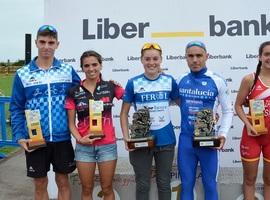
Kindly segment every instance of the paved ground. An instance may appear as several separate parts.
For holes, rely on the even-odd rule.
[[[20,150],[17,152],[8,158],[9,159],[0,160],[0,200],[28,200],[33,199],[33,186],[31,178],[26,177],[25,160],[24,152]],[[119,158],[117,167],[116,171],[115,182],[115,188],[122,197],[125,194],[130,195],[130,193],[135,191],[134,178],[133,172],[127,158]],[[225,190],[224,194],[229,191],[237,196],[241,195],[242,172],[242,168],[221,168],[219,176],[219,182],[221,189]],[[79,181],[78,176],[75,171],[71,177],[71,184],[73,192],[73,200],[77,200],[80,195],[81,187]],[[260,168],[257,181],[258,185],[257,185],[256,189],[258,193],[262,193],[262,171]],[[175,177],[172,178],[178,178],[177,172],[174,173]],[[229,186],[233,186],[230,189]],[[223,199],[228,199],[226,198],[220,198]],[[96,180],[99,182],[99,179]],[[125,180],[129,180],[128,182]]]
[[[21,150],[15,153],[15,154],[8,158],[0,161],[0,200],[28,200],[33,199],[33,187],[32,180],[26,176],[25,159],[24,152]]]

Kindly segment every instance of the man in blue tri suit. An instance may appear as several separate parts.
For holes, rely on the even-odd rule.
[[[193,190],[196,180],[196,172],[198,161],[200,163],[202,174],[202,179],[204,188],[205,200],[218,200],[217,186],[218,166],[218,150],[223,148],[226,139],[226,135],[230,128],[233,114],[232,104],[230,100],[229,93],[226,83],[223,78],[212,72],[207,69],[206,64],[208,56],[204,43],[197,41],[192,41],[186,45],[186,57],[187,63],[191,72],[183,74],[177,81],[180,95],[181,125],[181,132],[179,137],[178,158],[178,167],[181,179],[182,188],[181,193],[181,200],[194,200]],[[220,126],[216,133],[218,138],[220,139],[220,146],[216,148],[208,147],[193,147],[192,143],[194,131],[194,124],[197,112],[203,109],[211,109],[215,113],[215,108],[219,105],[221,105],[222,114]]]

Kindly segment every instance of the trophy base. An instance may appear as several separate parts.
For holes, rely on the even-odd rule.
[[[263,135],[268,134],[268,130],[260,132],[258,132],[258,135]]]
[[[44,139],[38,140],[33,140],[31,138],[29,142],[27,142],[27,146],[29,150],[32,150],[37,149],[43,147],[47,146],[46,145],[46,141]]]
[[[193,142],[193,147],[219,147],[220,145],[220,140],[218,138],[214,137],[194,137]]]
[[[90,137],[88,138],[92,139],[97,138],[102,138],[106,136],[102,133],[95,133],[88,136]]]
[[[252,136],[258,136],[266,134],[268,134],[268,130],[266,126],[265,127],[265,122],[263,114],[262,115],[262,116],[257,117],[255,116],[247,115],[247,117],[249,121],[252,125],[253,127],[257,132],[257,134],[255,135],[249,135]]]
[[[252,122],[253,129],[254,128],[257,132],[258,133],[254,136],[260,136],[261,135],[268,134],[268,130],[265,126],[265,124],[261,125],[256,124],[255,126]]]
[[[267,129],[263,131],[261,130],[259,130],[259,131],[255,129],[257,132],[257,134],[253,134],[255,135],[248,133],[249,136],[253,136],[254,137],[263,135],[268,134],[268,130]]]
[[[129,139],[127,142],[128,148],[131,149],[147,148],[153,148],[154,146],[154,138],[152,137],[148,137],[146,138],[137,138]]]

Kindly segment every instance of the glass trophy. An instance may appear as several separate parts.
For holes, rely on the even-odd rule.
[[[194,131],[193,144],[194,147],[219,147],[220,145],[220,141],[217,137],[215,133],[215,125],[216,123],[214,118],[213,111],[210,109],[203,109],[196,113],[196,119],[194,127]]]
[[[132,124],[129,126],[130,132],[130,137],[127,142],[128,147],[129,149],[148,148],[146,147],[150,148],[154,147],[154,137],[150,135],[150,126],[151,126],[149,109],[147,107],[143,107],[145,108],[139,109],[133,114]]]
[[[103,101],[98,101],[90,99],[89,102],[89,128],[90,134],[89,138],[91,139],[96,138],[101,138],[105,136],[102,129],[102,117],[103,105]]]
[[[29,138],[28,143],[27,141],[27,146],[29,150],[35,149],[46,146],[46,142],[44,138],[43,137],[40,122],[40,111],[38,110],[25,110],[25,114],[27,123]]]
[[[264,111],[265,107],[264,104],[264,100],[260,100],[252,99],[253,100],[249,100],[250,113],[247,117],[256,131],[257,131],[258,135],[265,134],[269,133],[268,132],[268,129],[266,128],[264,116]]]

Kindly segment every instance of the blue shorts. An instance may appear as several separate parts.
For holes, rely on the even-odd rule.
[[[92,146],[82,145],[77,143],[76,145],[75,152],[75,159],[76,161],[85,162],[103,162],[107,161],[116,160],[117,158],[117,146],[116,144],[98,145],[99,146],[91,145]]]

